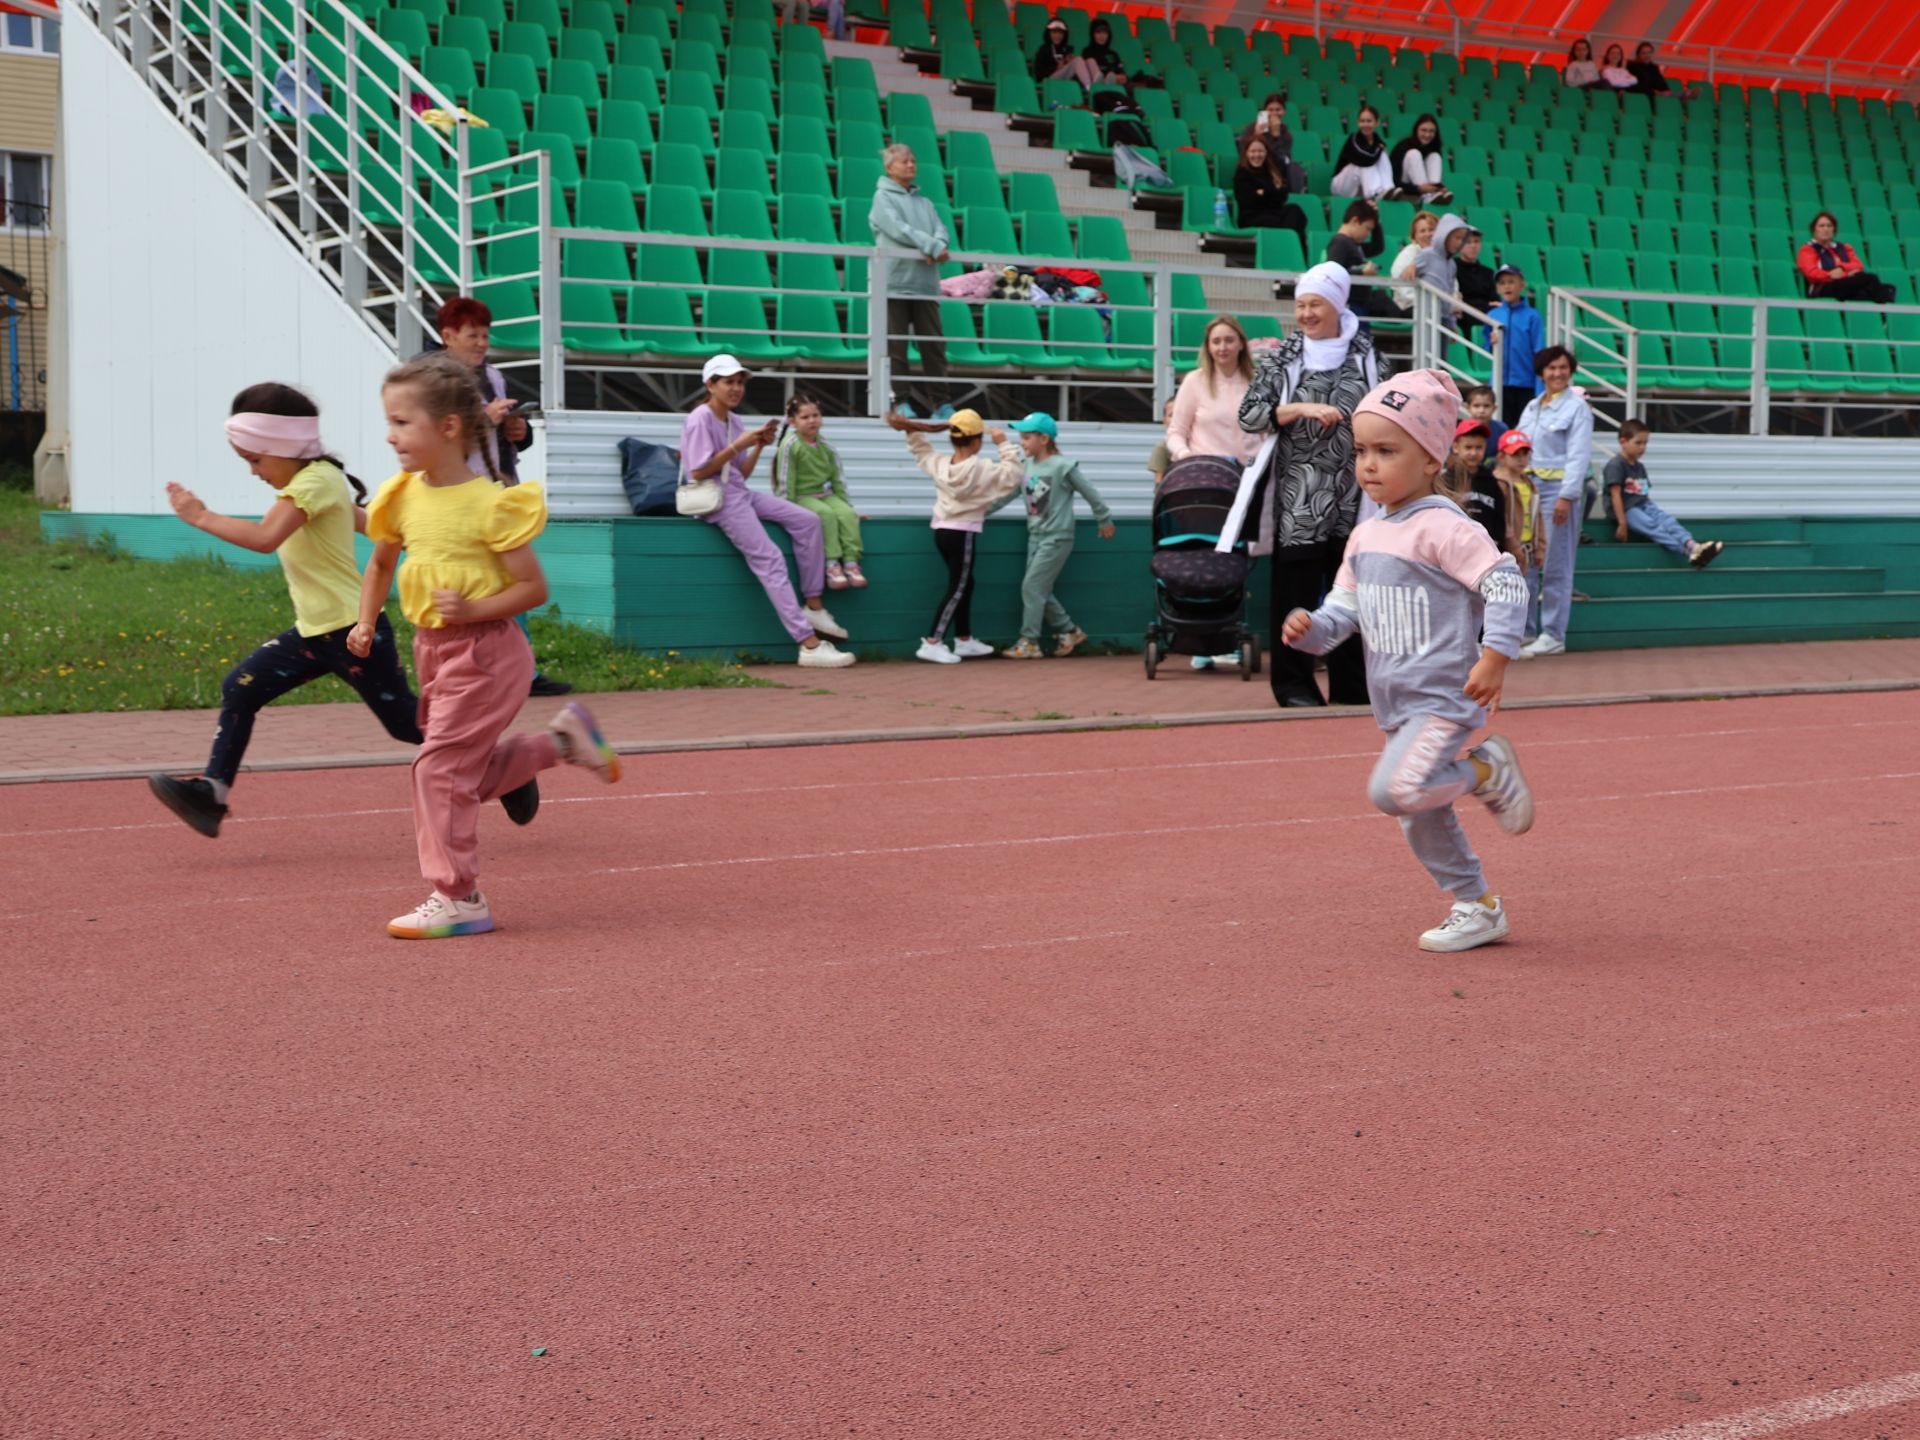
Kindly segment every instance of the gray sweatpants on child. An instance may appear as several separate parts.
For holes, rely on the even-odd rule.
[[[1477,900],[1488,892],[1482,868],[1453,809],[1453,802],[1472,791],[1477,780],[1473,765],[1458,756],[1461,742],[1471,731],[1455,723],[1431,716],[1416,716],[1391,733],[1369,781],[1369,799],[1381,811],[1398,817],[1413,852],[1441,888],[1461,900]]]

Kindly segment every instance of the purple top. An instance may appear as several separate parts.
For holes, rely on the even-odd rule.
[[[689,414],[683,426],[681,452],[687,478],[690,482],[698,470],[711,462],[717,454],[745,434],[744,428],[736,416],[732,415],[723,423],[707,403],[702,403]],[[723,483],[745,487],[748,479],[741,467],[741,458],[737,453],[722,473],[713,477]]]

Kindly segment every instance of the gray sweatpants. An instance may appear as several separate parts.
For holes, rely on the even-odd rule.
[[[1488,893],[1481,862],[1470,845],[1453,808],[1453,802],[1472,791],[1477,781],[1473,765],[1458,756],[1460,744],[1470,730],[1453,722],[1431,716],[1415,716],[1392,732],[1369,781],[1369,799],[1381,811],[1398,817],[1411,849],[1439,886],[1461,900],[1476,900]]]

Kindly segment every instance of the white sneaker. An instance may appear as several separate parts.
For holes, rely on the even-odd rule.
[[[1203,671],[1213,669],[1215,662],[1214,657],[1202,655],[1194,655],[1191,660],[1191,669],[1195,671]]]
[[[820,640],[814,647],[800,647],[797,664],[805,668],[845,668],[856,664],[856,656],[849,652],[841,651],[828,640]]]
[[[548,729],[567,740],[564,759],[567,763],[589,769],[605,783],[615,783],[620,777],[620,763],[616,752],[606,743],[594,717],[584,705],[576,701],[567,704],[550,722]]]
[[[1448,917],[1440,926],[1422,933],[1418,947],[1423,951],[1448,953],[1468,950],[1507,938],[1509,931],[1507,914],[1496,896],[1491,909],[1477,901],[1459,901],[1453,905]]]
[[[1504,831],[1516,835],[1526,833],[1534,821],[1534,807],[1530,787],[1521,771],[1513,743],[1503,736],[1494,735],[1470,752],[1491,766],[1488,778],[1472,792],[1481,799]]]
[[[494,928],[485,896],[476,891],[473,900],[451,899],[435,892],[414,911],[389,921],[389,935],[407,939],[436,939],[488,932]]]
[[[945,665],[961,663],[961,656],[942,641],[924,640],[915,653],[915,658],[927,662]]]
[[[806,610],[806,618],[817,635],[830,639],[844,640],[850,638],[849,632],[824,608]]]
[[[1519,651],[1520,658],[1535,658],[1565,653],[1566,647],[1565,641],[1548,633],[1544,632],[1523,647]]]
[[[954,654],[961,658],[981,658],[993,655],[995,650],[992,646],[972,637],[956,639],[951,648]]]

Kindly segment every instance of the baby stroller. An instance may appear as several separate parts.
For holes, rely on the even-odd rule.
[[[1258,636],[1245,624],[1244,613],[1250,558],[1242,541],[1228,554],[1215,549],[1231,509],[1241,480],[1241,467],[1223,456],[1192,456],[1169,467],[1155,496],[1151,520],[1154,549],[1151,563],[1156,605],[1155,619],[1147,631],[1144,656],[1147,678],[1154,679],[1160,660],[1169,655],[1218,655],[1235,649],[1243,682],[1262,670]]]

